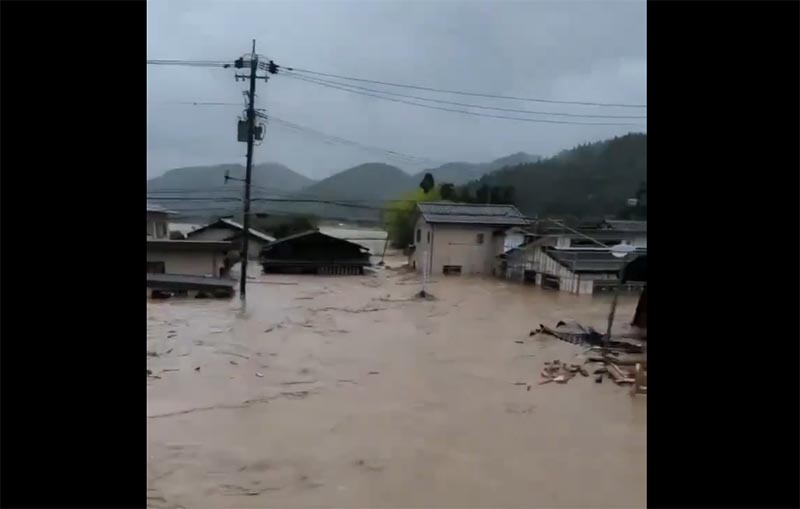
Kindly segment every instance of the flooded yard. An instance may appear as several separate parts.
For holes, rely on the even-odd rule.
[[[436,300],[412,299],[420,287],[414,275],[386,269],[373,276],[258,276],[248,287],[247,311],[240,314],[240,300],[148,300],[147,368],[153,373],[147,379],[148,507],[559,507],[644,507],[646,503],[646,397],[629,397],[627,388],[578,376],[567,384],[537,385],[545,361],[574,359],[583,349],[548,336],[528,336],[537,326],[571,318],[604,331],[610,298],[568,295],[491,279],[436,276],[428,288]],[[624,297],[616,313],[620,322],[631,320],[636,297]]]

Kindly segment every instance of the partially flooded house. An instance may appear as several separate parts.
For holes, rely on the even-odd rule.
[[[370,250],[361,245],[322,233],[318,230],[311,230],[281,238],[269,243],[260,252],[260,262],[265,273],[300,273],[323,274],[362,274],[365,267],[370,265]]]
[[[546,288],[578,294],[595,294],[613,290],[620,282],[620,272],[627,264],[646,253],[647,239],[646,221],[627,221],[602,220],[585,224],[571,230],[557,224],[549,223],[535,225],[527,243],[499,256],[503,277],[521,282],[528,282]],[[629,245],[630,252],[623,256],[615,256],[610,248],[621,244]],[[625,290],[641,290],[642,283],[630,281],[623,286]]]
[[[222,241],[204,241],[157,239],[147,239],[147,274],[176,274],[217,277],[225,276],[228,266],[229,254],[235,254],[238,248],[234,243]]]
[[[601,248],[569,249],[561,249],[548,247],[536,252],[536,283],[544,288],[559,290],[577,294],[592,294],[606,292],[614,289],[620,282],[619,275],[624,266],[646,252],[637,250],[622,257],[617,257],[608,250]],[[641,284],[632,282],[625,285],[625,290],[635,290],[640,288]]]
[[[512,246],[524,238],[524,232],[517,228],[526,226],[529,222],[514,205],[490,205],[443,202],[426,202],[417,204],[417,217],[414,229],[414,241],[409,259],[410,265],[418,271],[428,270],[429,274],[492,274],[495,270],[497,256],[503,253],[508,246]]]

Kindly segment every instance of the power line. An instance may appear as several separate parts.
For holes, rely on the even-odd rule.
[[[320,82],[296,75],[290,76],[286,75],[290,78],[305,81],[327,87],[373,97],[399,103],[437,110],[458,113],[480,117],[519,121],[525,122],[555,124],[578,125],[611,126],[641,126],[642,124],[625,123],[595,122],[585,122],[545,119],[537,119],[480,113],[465,110],[441,107],[427,104],[403,100],[370,93],[357,91],[343,87]]]
[[[582,114],[559,112],[550,112],[498,107],[457,102],[437,99],[420,96],[402,94],[340,82],[308,77],[294,72],[283,72],[282,76],[289,76],[302,77],[311,82],[335,85],[371,92],[375,92],[398,97],[408,98],[444,104],[466,107],[489,110],[528,114],[534,114],[556,116],[582,118],[619,119],[646,119],[646,116],[638,115],[604,115]]]
[[[278,66],[280,69],[342,79],[398,87],[429,91],[434,92],[499,99],[513,100],[546,103],[557,104],[566,104],[590,106],[607,107],[646,108],[646,105],[642,104],[613,103],[580,101],[555,100],[547,99],[519,97],[473,92],[442,89],[416,85],[395,83],[383,81],[327,73],[294,67],[290,67]]]
[[[268,121],[277,123],[277,124],[325,139],[335,143],[357,147],[368,151],[379,152],[390,155],[389,156],[401,159],[408,163],[417,164],[441,164],[441,161],[437,161],[426,157],[412,155],[384,148],[368,145],[358,142],[337,136],[328,134],[314,129],[281,119],[272,115],[267,115]]]
[[[221,67],[225,68],[233,66],[229,61],[215,61],[183,60],[153,60],[147,59],[147,65],[164,65],[179,66],[202,67]]]

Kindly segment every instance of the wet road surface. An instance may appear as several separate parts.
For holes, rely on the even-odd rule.
[[[604,331],[610,298],[567,295],[492,279],[436,278],[428,287],[437,300],[412,300],[419,287],[413,275],[386,269],[375,276],[259,276],[248,288],[248,310],[241,315],[239,299],[148,301],[147,367],[155,376],[147,379],[148,475],[148,507],[644,507],[646,503],[646,397],[630,398],[625,387],[578,376],[567,384],[537,385],[544,361],[576,359],[583,349],[547,336],[527,336],[537,326],[571,318]],[[635,297],[622,298],[616,315],[621,322],[633,317]]]

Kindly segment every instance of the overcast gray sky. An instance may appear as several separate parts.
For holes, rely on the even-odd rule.
[[[157,0],[148,2],[147,59],[233,60],[250,50],[251,40],[257,40],[257,52],[285,66],[377,80],[502,95],[574,101],[646,104],[646,4],[642,1],[543,2],[527,1],[246,1]],[[477,117],[416,107],[320,86],[278,75],[265,84],[259,81],[256,105],[276,117],[353,141],[440,161],[486,161],[520,151],[549,156],[574,145],[646,129],[642,127],[543,124]],[[149,179],[175,167],[244,162],[245,144],[236,142],[236,119],[244,107],[181,105],[180,101],[242,102],[243,83],[234,81],[234,69],[148,66],[147,142]],[[255,149],[255,162],[279,162],[312,178],[321,178],[363,162],[382,161],[414,172],[432,164],[413,166],[384,155],[335,144],[270,123],[264,143]],[[353,83],[362,86],[465,103],[553,112],[620,115],[646,115],[646,109],[606,108],[487,99]]]

